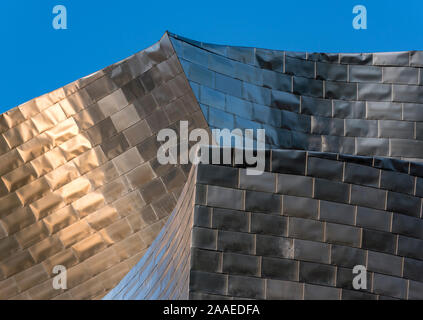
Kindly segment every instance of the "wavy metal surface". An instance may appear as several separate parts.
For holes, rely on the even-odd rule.
[[[179,120],[188,120],[190,127],[202,128],[207,126],[166,33],[158,43],[122,61],[46,95],[39,97],[0,115],[0,299],[96,299],[105,296],[138,261],[159,233],[176,204],[190,169],[189,165],[160,165],[155,157],[160,144],[155,136],[161,128],[179,128]],[[56,264],[67,267],[67,290],[54,290],[52,284],[53,268]]]
[[[191,172],[175,208],[162,230],[143,257],[115,288],[103,298],[108,300],[119,299],[135,299],[139,300],[152,299],[188,299],[189,295],[189,282],[191,231],[193,224],[193,215],[195,195],[196,168],[192,168]]]

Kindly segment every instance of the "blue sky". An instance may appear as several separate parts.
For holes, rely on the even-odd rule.
[[[206,42],[259,47],[284,50],[326,52],[357,52],[423,50],[423,0],[396,1],[392,0],[289,0],[263,1],[199,0],[195,1],[139,0],[100,1],[96,0],[48,1],[18,1],[6,0],[0,2],[0,33],[2,44],[0,52],[1,69],[0,86],[0,113],[4,111],[114,63],[158,41],[166,30],[189,38]],[[52,28],[53,7],[59,3],[67,7],[68,30],[56,30]],[[359,3],[367,8],[367,30],[355,30],[352,26],[353,15],[352,8]]]

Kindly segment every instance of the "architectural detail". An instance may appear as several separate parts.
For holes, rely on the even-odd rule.
[[[221,298],[286,299],[423,299],[423,232],[422,209],[423,185],[423,52],[350,54],[302,53],[206,44],[166,33],[158,43],[120,62],[0,115],[0,299],[198,299]],[[247,176],[244,164],[160,165],[156,157],[161,143],[156,140],[159,129],[170,128],[179,133],[179,121],[187,120],[191,129],[266,129],[266,170],[261,176]],[[51,284],[55,265],[64,265],[68,272],[68,290],[55,290]],[[367,289],[356,290],[352,287],[353,269],[357,264],[367,267]]]
[[[200,164],[194,168],[175,209],[158,238],[154,242],[144,256],[119,285],[107,295],[107,299],[228,299],[245,298],[268,299],[422,299],[423,280],[421,273],[423,265],[421,203],[422,189],[418,187],[417,196],[412,195],[413,183],[423,178],[398,172],[393,167],[396,162],[386,158],[383,170],[374,158],[343,157],[339,154],[318,153],[295,150],[272,149],[266,166],[267,170],[262,176],[248,176],[244,167],[209,165]],[[353,268],[358,265],[366,266],[366,290],[354,290],[353,285]]]
[[[192,127],[206,129],[207,125],[166,33],[158,43],[125,60],[55,91],[30,101],[0,116],[0,176],[0,299],[99,299],[117,284],[138,261],[162,228],[167,218],[174,208],[190,169],[189,165],[159,165],[156,156],[159,145],[156,136],[160,129],[170,127],[179,129],[179,120],[187,120]],[[52,285],[53,269],[56,264],[67,267],[68,290],[54,290]]]

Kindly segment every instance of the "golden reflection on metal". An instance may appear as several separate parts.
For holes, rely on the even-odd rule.
[[[99,299],[115,286],[140,258],[167,218],[160,209],[170,202],[159,205],[159,199],[176,199],[178,195],[176,189],[168,190],[164,187],[147,192],[145,186],[153,180],[164,186],[161,180],[170,170],[172,166],[158,166],[155,157],[159,145],[151,127],[158,128],[147,116],[156,108],[163,110],[161,116],[174,119],[180,104],[165,102],[158,106],[152,94],[145,91],[141,78],[145,72],[159,72],[162,76],[153,76],[154,81],[165,81],[155,84],[154,94],[165,97],[169,89],[165,83],[177,77],[183,71],[166,34],[157,45],[105,69],[30,101],[0,115],[0,299]],[[67,266],[69,279],[67,290],[54,290],[52,286],[53,267],[59,264]],[[200,111],[194,97],[187,92],[183,98]],[[182,176],[177,189],[181,189],[186,179],[181,169]],[[173,65],[165,68],[156,67],[159,63]],[[185,88],[189,88],[187,80],[183,77]],[[151,98],[142,100],[145,94]],[[146,143],[148,138],[154,143]]]

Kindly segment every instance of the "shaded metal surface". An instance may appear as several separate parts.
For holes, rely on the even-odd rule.
[[[213,45],[191,40],[172,34],[171,39],[181,63],[211,128],[266,128],[266,141],[269,148],[288,148],[369,156],[380,156],[414,160],[423,158],[423,136],[420,132],[423,118],[423,90],[421,77],[422,53],[416,51],[392,53],[347,54],[299,53],[253,48]]]
[[[184,192],[178,203],[195,202],[195,207],[179,205],[144,257],[106,298],[111,299],[166,299],[185,298],[189,285],[189,299],[329,299],[333,300],[368,299],[423,299],[423,279],[421,275],[423,264],[423,252],[422,187],[413,188],[414,183],[422,178],[377,167],[374,160],[370,163],[358,157],[343,158],[335,154],[273,149],[269,158],[271,170],[259,176],[247,176],[245,168],[202,164],[192,168],[193,179],[189,180],[185,188],[194,192]],[[352,285],[355,275],[352,271],[357,264],[367,267],[366,289],[355,290]],[[189,267],[182,273],[173,267],[179,264],[182,255]],[[168,294],[168,287],[180,284],[181,296]],[[180,242],[179,237],[192,240]],[[186,284],[178,281],[186,277]],[[176,233],[177,237],[166,237]]]

